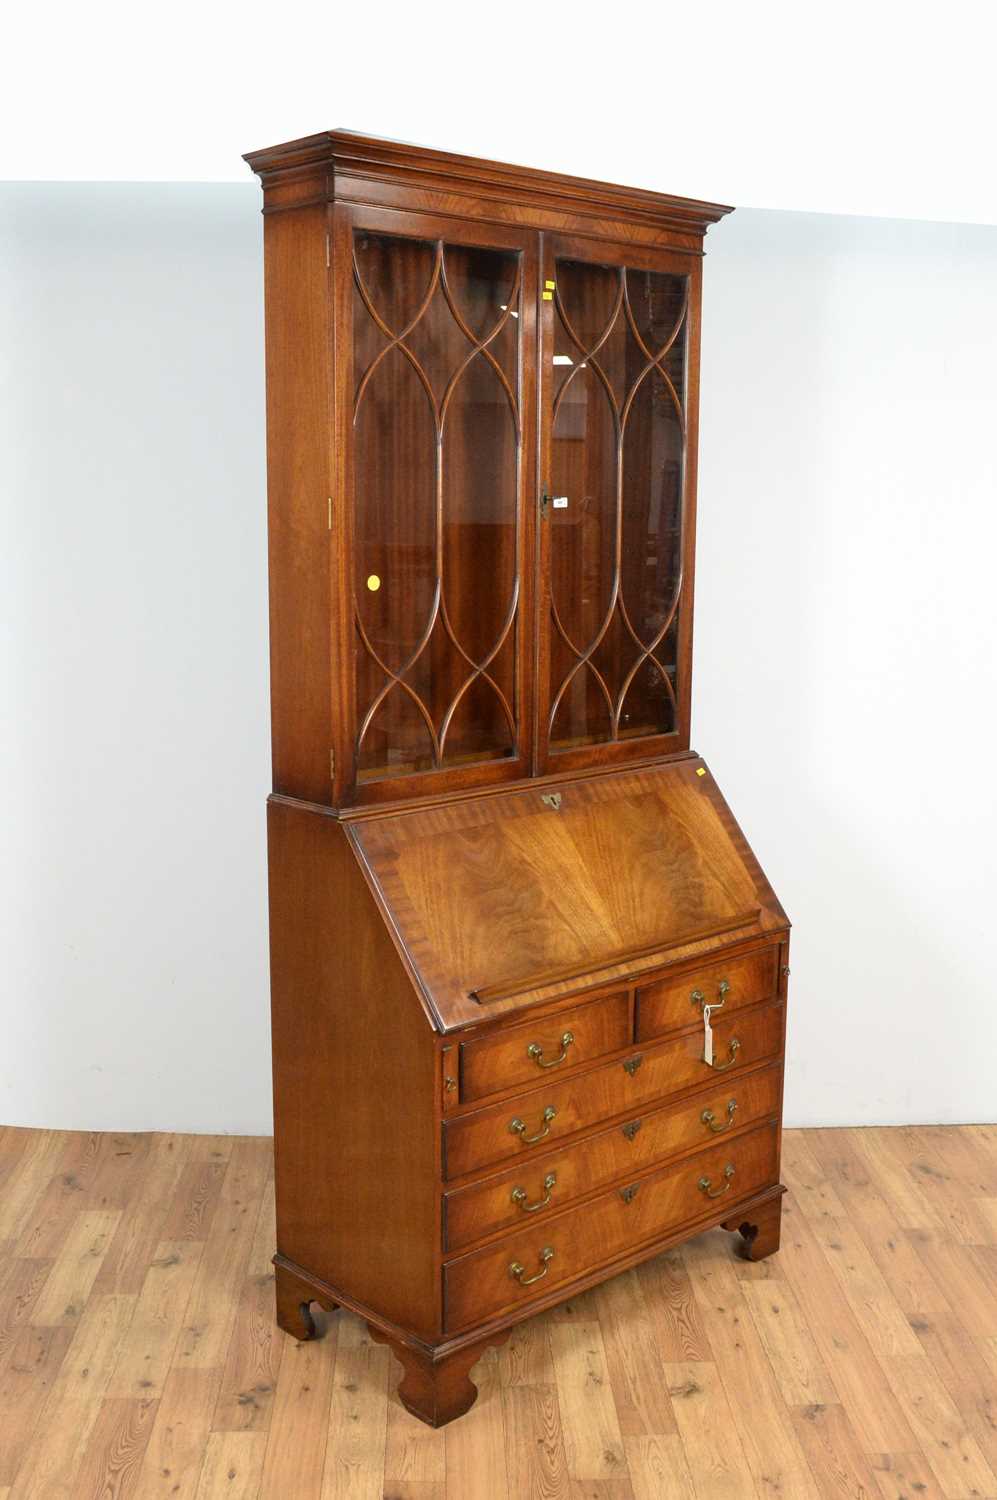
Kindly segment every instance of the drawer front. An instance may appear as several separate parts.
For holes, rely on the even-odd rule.
[[[581,1064],[627,1046],[631,1036],[628,996],[622,993],[586,1003],[565,1011],[461,1044],[461,1098],[469,1102],[516,1086],[523,1087],[556,1073],[560,1078]]]
[[[564,1148],[522,1163],[485,1182],[449,1193],[445,1196],[444,1243],[446,1251],[458,1250],[486,1236],[527,1223],[533,1228],[580,1196],[620,1179],[648,1171],[674,1154],[710,1143],[717,1134],[737,1131],[779,1113],[781,1069],[774,1067],[701,1093],[676,1106],[660,1109],[617,1125]]]
[[[498,1243],[444,1266],[445,1329],[452,1333],[533,1301],[559,1286],[598,1268],[632,1248],[659,1237],[728,1203],[732,1204],[777,1181],[777,1128],[770,1124],[698,1154],[651,1177],[626,1185],[543,1224],[524,1225]]]
[[[636,1112],[651,1102],[665,1102],[670,1095],[698,1085],[706,1088],[720,1071],[729,1078],[753,1063],[780,1055],[782,1043],[782,1006],[777,1003],[743,1016],[718,1017],[714,1032],[714,1069],[703,1061],[703,1029],[652,1046],[636,1048],[627,1058],[609,1063],[582,1076],[558,1082],[476,1112],[444,1122],[444,1175],[447,1180],[513,1157],[529,1159],[576,1132],[618,1114]]]
[[[744,1006],[777,998],[779,946],[774,946],[719,964],[687,972],[679,978],[664,979],[637,990],[637,1038],[643,1039],[687,1027],[701,1014],[704,1001],[712,1006],[723,1001],[723,1011],[716,1011],[714,1022],[725,1012],[730,1013]]]

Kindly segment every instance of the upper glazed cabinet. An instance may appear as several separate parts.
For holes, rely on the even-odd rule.
[[[279,393],[281,359],[315,362],[315,398],[331,415],[328,460],[328,578],[298,646],[298,673],[323,670],[314,635],[326,610],[329,761],[281,783],[280,677],[296,668],[285,656],[280,620],[272,619],[277,789],[335,804],[410,796],[678,753],[688,750],[697,395],[702,234],[720,208],[608,188],[605,217],[585,219],[543,186],[543,175],[517,171],[514,196],[488,207],[487,165],[451,156],[447,192],[415,169],[411,149],[337,132],[297,144],[299,160],[251,158],[268,191],[267,233],[277,239],[282,208],[296,208],[297,244],[286,248],[305,276],[324,277],[330,369],[324,373],[313,296],[301,341],[287,342],[286,292],[278,352],[271,347],[271,419],[286,424]],[[323,217],[321,240],[305,233],[310,208]],[[654,227],[640,222],[641,198],[655,201]],[[676,204],[674,228],[661,229],[661,204]],[[288,688],[288,711],[299,719],[305,711]],[[305,190],[325,172],[320,201]],[[321,253],[320,271],[304,260]]]

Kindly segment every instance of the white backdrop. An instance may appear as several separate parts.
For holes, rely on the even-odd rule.
[[[287,0],[176,0],[167,7],[137,7],[132,0],[50,0],[44,5],[7,6],[2,37],[9,62],[0,91],[0,179],[243,181],[240,153],[334,126],[347,126],[451,150],[734,204],[997,224],[993,61],[997,44],[997,14],[987,0],[947,0],[944,10],[923,0],[837,0],[833,8],[790,0],[716,0],[696,6],[673,0],[638,0],[604,13],[542,9],[530,0],[474,6],[463,0],[380,0],[378,6]]]
[[[245,185],[42,185],[0,188],[0,469],[5,527],[0,572],[5,661],[0,762],[8,797],[0,877],[3,967],[0,1121],[25,1125],[263,1132],[270,1128],[265,942],[264,800],[268,784],[261,250],[258,187]],[[742,210],[709,234],[706,284],[694,734],[795,923],[787,1120],[795,1124],[993,1119],[997,1110],[997,1021],[990,993],[997,962],[993,900],[997,828],[991,748],[997,728],[994,601],[997,230]]]

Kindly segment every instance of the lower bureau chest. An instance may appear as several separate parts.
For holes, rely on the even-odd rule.
[[[627,1183],[543,1223],[525,1224],[493,1245],[446,1263],[444,1270],[444,1325],[449,1334],[544,1296],[564,1282],[575,1280],[684,1225],[694,1233],[696,1221],[713,1214],[720,1200],[733,1203],[775,1182],[778,1174],[778,1126],[775,1120],[645,1177]]]

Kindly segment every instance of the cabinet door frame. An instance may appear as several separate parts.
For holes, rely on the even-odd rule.
[[[540,441],[538,497],[538,548],[536,714],[536,773],[546,775],[645,760],[686,753],[690,744],[690,721],[702,281],[702,254],[565,234],[544,233],[542,251],[542,285],[556,282],[556,260],[570,259],[689,277],[684,404],[685,444],[683,469],[681,571],[678,611],[676,726],[672,732],[607,741],[559,751],[550,748],[551,708],[555,690],[550,681],[551,631],[551,528],[549,515],[541,515],[540,496],[551,492],[553,448],[552,415],[554,380],[555,324],[555,300],[540,301],[538,390]]]
[[[441,794],[522,779],[530,775],[534,765],[536,572],[537,486],[536,310],[538,305],[539,239],[535,229],[413,210],[403,210],[340,202],[330,208],[330,274],[333,305],[333,412],[331,416],[333,480],[331,578],[333,600],[332,691],[335,744],[334,786],[338,805],[360,804]],[[353,367],[353,234],[357,229],[409,238],[445,240],[453,244],[519,252],[521,259],[519,402],[519,469],[517,560],[519,591],[516,624],[517,702],[512,705],[517,731],[516,755],[359,781],[357,773],[358,723],[354,661],[354,509],[355,479],[353,434],[355,377]]]

